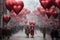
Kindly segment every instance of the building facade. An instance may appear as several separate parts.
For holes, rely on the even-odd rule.
[[[3,26],[4,25],[2,17],[4,14],[7,14],[7,10],[5,6],[5,0],[0,0],[0,26]]]

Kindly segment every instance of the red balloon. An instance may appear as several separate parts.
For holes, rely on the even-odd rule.
[[[33,12],[35,15],[40,16],[40,12],[38,10],[34,10]]]
[[[52,19],[49,23],[50,23],[51,26],[53,23]]]
[[[52,12],[54,13],[52,14],[54,18],[57,18],[58,16],[58,12],[54,11],[56,12]]]
[[[40,13],[45,13],[45,9],[42,7],[38,7],[40,8],[37,8]]]
[[[55,0],[55,4],[60,10],[60,0]]]
[[[7,23],[10,21],[11,17],[9,16],[5,16],[7,15],[3,16],[3,20]]]
[[[18,13],[19,15],[19,12],[23,9],[24,5],[23,1],[15,1],[13,4],[13,9],[17,15]]]
[[[44,16],[45,16],[46,10],[42,7],[38,7],[40,8],[37,8],[40,13]]]
[[[51,13],[55,11],[56,7],[54,5],[52,6],[51,7],[49,10]]]
[[[19,0],[6,0],[5,3],[6,8],[10,11],[13,10],[14,10],[17,15],[20,11],[21,11],[24,6],[24,5],[23,1]]]
[[[10,11],[13,9],[13,0],[6,0],[5,3],[6,8]]]
[[[29,24],[33,26],[37,23],[36,22],[32,20],[28,22],[30,23]]]
[[[48,9],[52,6],[52,2],[54,1],[51,0],[40,0],[41,5],[45,8],[49,8]]]
[[[19,14],[24,14],[22,15],[29,14],[31,11],[29,9],[25,8],[23,8]]]
[[[46,14],[48,17],[49,19],[51,15],[51,14],[49,10],[46,10]]]
[[[30,10],[25,8],[23,9],[25,13],[26,14],[30,13]]]

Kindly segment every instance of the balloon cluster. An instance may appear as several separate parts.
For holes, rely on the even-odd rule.
[[[33,20],[30,20],[29,23],[32,27],[33,26],[37,23]]]
[[[59,13],[56,11],[56,8],[59,8],[60,9],[60,5],[59,4],[60,4],[60,0],[39,0],[40,4],[41,4],[41,7],[36,8],[38,9],[33,11],[37,16],[41,17],[42,14],[42,20],[47,22],[47,21],[50,21],[48,23],[51,24],[51,25],[55,23],[55,21],[57,21],[57,20],[55,20],[55,19],[58,19],[58,15]],[[49,19],[52,16],[54,19]],[[46,16],[46,15],[48,15]],[[43,18],[43,17],[45,17]],[[54,20],[54,21],[53,20]]]
[[[11,12],[13,10],[16,14],[20,14],[18,13],[23,9],[24,5],[24,4],[22,0],[15,1],[17,0],[6,0],[5,3],[6,8]]]
[[[60,4],[60,0],[39,0],[43,8],[43,9],[40,8],[40,12],[42,9],[42,12],[45,12],[43,11],[44,9],[47,15],[48,17],[49,18],[52,14],[54,18],[57,18],[58,14],[58,13],[55,9],[56,7],[60,9],[60,5],[58,4]]]
[[[55,18],[54,20],[57,21],[55,19],[58,17],[58,13],[59,14],[56,10],[56,8],[59,8],[60,10],[60,6],[59,3],[60,5],[60,0],[39,0],[40,4],[41,2],[42,9],[41,7],[37,9],[41,12],[39,13],[45,13],[48,17],[49,19],[51,16],[51,15]],[[51,24],[53,24],[52,20],[50,23]]]
[[[21,0],[5,0],[5,5],[8,10],[9,10],[10,14],[10,16],[5,15],[4,17],[3,15],[3,22],[4,20],[7,24],[11,18],[16,17],[16,18],[15,18],[17,22],[17,20],[21,21],[18,19],[23,19],[23,16],[26,17],[23,15],[27,15],[25,14],[30,13],[30,10],[29,10],[25,8],[23,8],[24,6],[24,2]],[[19,18],[17,18],[17,17],[18,17]],[[24,21],[25,20],[23,20],[23,21]]]
[[[59,8],[60,10],[60,6],[59,3],[60,5],[60,0],[39,0],[41,4],[44,8],[48,8],[48,9],[53,5]]]
[[[10,11],[8,12],[11,12],[12,15],[10,16],[6,16],[8,15],[3,16],[3,19],[7,24],[11,18],[11,16],[17,16],[15,15],[20,13],[19,12],[23,9],[24,5],[23,1],[21,0],[16,1],[18,0],[5,0],[5,4],[6,8]]]

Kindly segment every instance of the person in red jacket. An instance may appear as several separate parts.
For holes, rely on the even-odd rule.
[[[30,26],[30,33],[33,39],[34,35],[34,27],[36,23],[34,20],[30,20],[29,22]]]
[[[34,35],[34,27],[31,27],[30,29],[30,33],[33,39]]]

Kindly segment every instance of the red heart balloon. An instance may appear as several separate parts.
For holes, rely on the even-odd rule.
[[[49,19],[51,15],[51,14],[49,10],[46,9],[46,14],[48,17]]]
[[[43,7],[39,7],[38,10],[44,17],[46,12],[46,11]]]
[[[51,26],[53,23],[53,21],[50,21]]]
[[[54,13],[52,14],[54,18],[57,18],[58,16],[58,12],[54,11],[56,12],[52,12]]]
[[[6,8],[10,11],[13,9],[13,0],[6,0],[5,3]]]
[[[14,10],[17,15],[20,11],[21,11],[24,6],[24,5],[23,1],[19,0],[6,0],[5,3],[6,8],[11,12],[11,10]]]
[[[45,13],[45,9],[42,7],[38,7],[40,8],[36,8],[38,9],[40,13]]]
[[[21,14],[25,15],[30,13],[30,10],[25,8],[23,8],[19,14],[20,15]]]
[[[59,18],[57,18],[56,17],[55,22],[59,22]]]
[[[56,7],[54,5],[52,6],[51,7],[49,10],[51,13],[55,11]]]
[[[33,12],[35,15],[40,16],[40,12],[38,10],[34,10]]]
[[[36,22],[32,20],[31,21],[30,19],[29,24],[33,26],[34,24],[35,26]]]
[[[51,0],[40,0],[41,5],[45,8],[49,8],[48,9],[52,6],[52,2],[54,1]]]
[[[15,1],[13,4],[13,9],[17,15],[18,13],[19,15],[19,12],[23,9],[24,5],[23,1]]]
[[[3,20],[7,23],[10,21],[11,17],[9,16],[3,16]]]
[[[60,0],[55,0],[55,4],[60,10]]]

